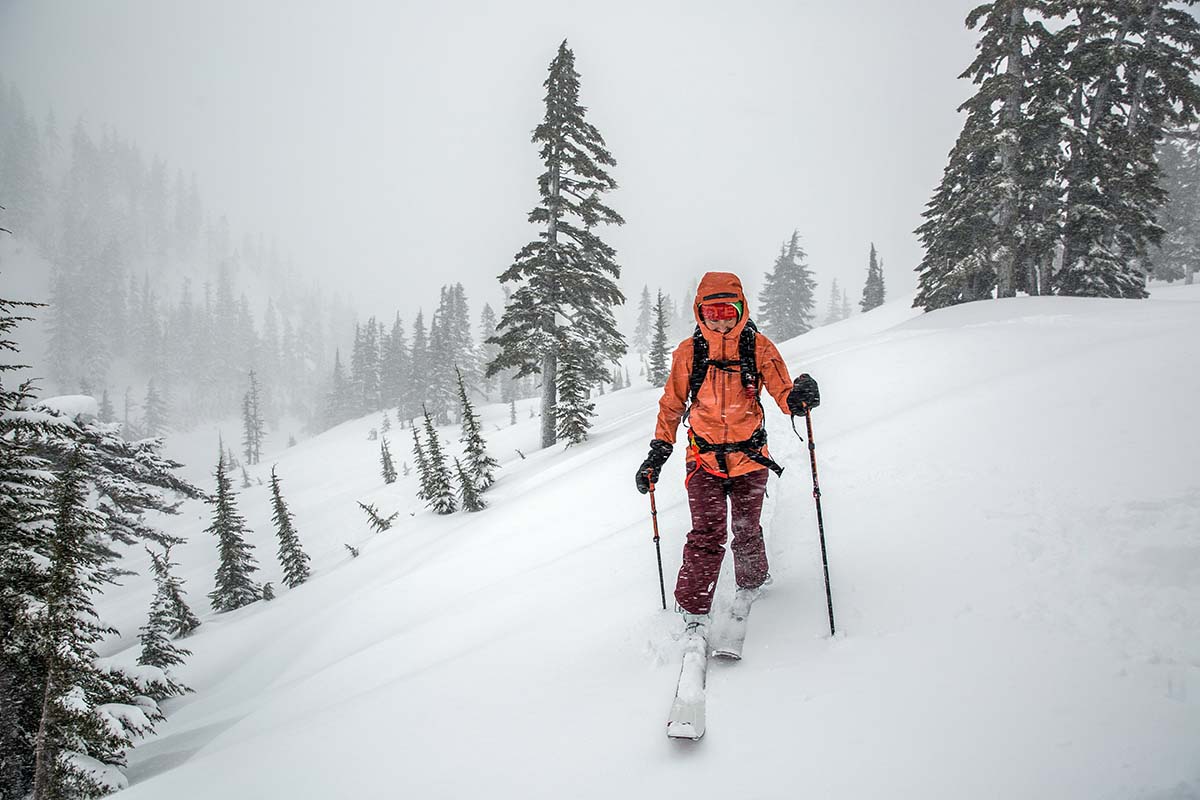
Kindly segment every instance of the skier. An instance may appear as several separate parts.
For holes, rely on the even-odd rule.
[[[763,387],[785,413],[802,414],[820,404],[817,383],[806,373],[793,382],[775,344],[751,323],[740,279],[730,272],[708,272],[701,279],[692,309],[698,324],[694,335],[677,346],[660,404],[655,435],[647,457],[636,473],[637,490],[647,493],[672,452],[679,423],[685,420],[689,426],[685,478],[692,520],[675,591],[676,604],[683,615],[687,636],[707,639],[710,609],[724,553],[728,512],[732,512],[733,549],[737,588],[736,602],[748,607],[770,578],[760,519],[769,471],[783,472],[767,453],[764,411],[758,394]]]

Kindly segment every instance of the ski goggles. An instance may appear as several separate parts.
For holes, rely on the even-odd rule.
[[[735,320],[740,316],[740,309],[735,305],[731,303],[713,303],[701,305],[700,308],[701,316],[706,320],[714,321]]]

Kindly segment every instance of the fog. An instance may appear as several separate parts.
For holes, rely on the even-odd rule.
[[[705,269],[737,270],[754,293],[785,237],[798,228],[818,279],[818,314],[823,314],[830,278],[837,278],[854,303],[861,293],[870,241],[881,251],[890,296],[912,289],[921,250],[913,232],[962,123],[955,109],[971,89],[956,77],[971,59],[974,37],[962,24],[974,2],[755,2],[458,3],[207,2],[8,0],[0,4],[0,79],[14,83],[39,120],[52,107],[65,131],[81,116],[93,131],[108,127],[179,169],[197,174],[208,211],[227,214],[236,236],[248,231],[274,237],[297,265],[345,291],[362,315],[431,310],[440,284],[461,280],[475,306],[501,297],[496,277],[536,231],[525,218],[537,200],[536,177],[541,167],[529,135],[542,116],[543,79],[560,40],[569,39],[581,78],[581,98],[618,162],[611,172],[621,187],[607,198],[628,224],[601,233],[618,250],[623,288],[633,302],[645,284],[679,295]]]

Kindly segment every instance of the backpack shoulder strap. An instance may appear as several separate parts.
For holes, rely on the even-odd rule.
[[[697,325],[692,337],[693,361],[689,379],[689,406],[695,403],[700,389],[706,377],[708,370],[708,344],[701,332],[699,325]]]
[[[739,359],[741,363],[742,375],[753,376],[756,381],[758,377],[756,343],[758,330],[753,321],[748,319],[739,337]]]

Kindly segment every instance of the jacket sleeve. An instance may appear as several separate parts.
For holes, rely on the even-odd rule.
[[[674,351],[670,370],[664,390],[659,402],[659,412],[656,425],[655,438],[674,444],[678,427],[686,408],[689,392],[689,380],[692,363],[692,344],[690,339],[681,343]]]
[[[788,395],[792,388],[792,381],[785,363],[775,344],[760,333],[757,338],[757,356],[758,368],[763,380],[764,386],[769,394],[785,414],[790,414],[786,401]]]

